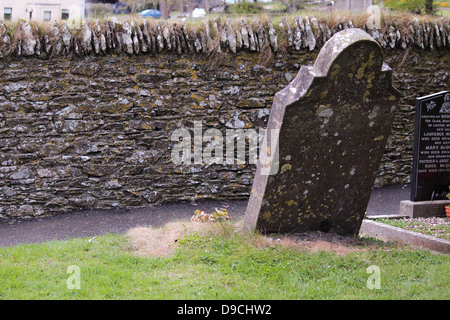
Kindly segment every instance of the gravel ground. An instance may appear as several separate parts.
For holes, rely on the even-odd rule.
[[[442,218],[438,217],[430,217],[428,218],[406,218],[395,220],[382,219],[382,222],[391,225],[415,232],[418,232],[436,237],[445,239],[450,241],[450,219],[445,217]]]

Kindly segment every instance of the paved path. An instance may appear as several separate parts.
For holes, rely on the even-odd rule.
[[[92,237],[107,233],[116,233],[121,234],[134,227],[151,225],[157,227],[174,220],[187,220],[193,215],[196,209],[201,209],[211,213],[216,208],[226,206],[231,217],[237,219],[244,216],[247,204],[247,199],[237,201],[207,201],[196,203],[187,202],[166,204],[129,210],[86,210],[57,215],[49,217],[18,221],[11,223],[0,223],[0,246],[10,246],[23,243],[43,242],[53,240],[63,240],[68,238],[85,237]],[[397,185],[374,189],[367,210],[367,216],[398,214],[400,201],[409,199],[409,186]]]

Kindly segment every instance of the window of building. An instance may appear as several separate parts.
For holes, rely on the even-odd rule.
[[[5,6],[4,11],[4,18],[5,22],[7,20],[11,20],[12,18],[12,8],[6,8]]]
[[[44,21],[50,21],[51,19],[51,11],[44,11]]]
[[[66,20],[69,19],[69,10],[67,9],[62,9],[61,14],[61,18],[62,20]]]

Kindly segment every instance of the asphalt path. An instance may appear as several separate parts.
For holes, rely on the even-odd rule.
[[[63,240],[71,238],[80,238],[97,236],[108,233],[122,234],[133,227],[144,226],[158,227],[175,220],[188,220],[198,208],[210,213],[216,208],[226,207],[229,215],[236,220],[244,216],[248,200],[237,200],[235,201],[204,201],[195,203],[189,202],[171,203],[132,209],[96,210],[87,210],[64,213],[46,217],[23,220],[9,221],[0,223],[0,246],[11,246],[26,243],[40,243],[55,240]],[[398,214],[401,200],[409,200],[410,185],[394,185],[381,188],[374,188],[366,212],[367,216],[382,215],[393,215]]]

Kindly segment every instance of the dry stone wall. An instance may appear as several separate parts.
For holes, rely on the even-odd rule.
[[[209,199],[248,199],[255,169],[253,164],[195,164],[188,166],[175,165],[171,159],[171,151],[177,142],[171,140],[171,134],[178,128],[186,128],[193,134],[195,123],[201,122],[204,130],[212,128],[219,129],[225,138],[227,129],[265,128],[275,93],[287,85],[295,76],[301,65],[311,65],[324,42],[338,30],[351,26],[352,22],[341,22],[334,25],[312,18],[296,18],[274,22],[212,20],[195,26],[141,20],[121,23],[110,21],[84,23],[79,29],[70,29],[64,24],[51,24],[45,29],[26,23],[18,24],[14,30],[0,26],[0,219],[37,216],[78,209],[135,207],[171,201]],[[449,65],[449,20],[432,21],[412,21],[403,26],[369,31],[385,49],[385,60],[394,69],[394,86],[401,92],[402,96],[376,184],[408,183],[410,179],[415,97],[448,89]]]

